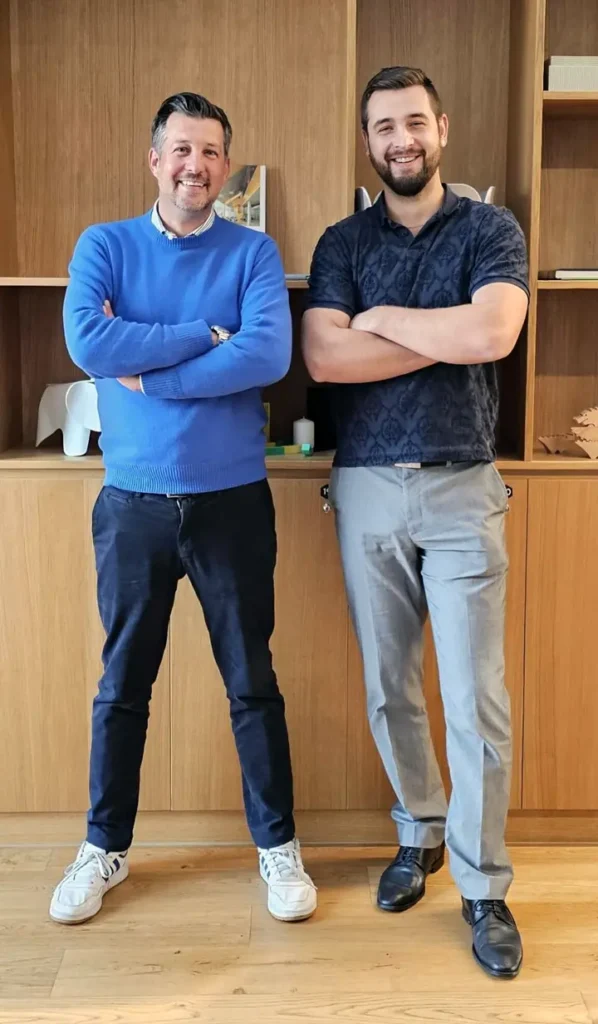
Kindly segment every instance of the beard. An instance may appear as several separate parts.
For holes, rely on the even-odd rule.
[[[420,170],[416,173],[410,173],[404,174],[396,173],[390,164],[390,159],[387,155],[379,161],[370,153],[370,162],[385,185],[398,196],[405,197],[412,197],[418,195],[424,188],[435,174],[440,162],[441,150],[439,145],[435,150],[429,153],[422,152],[422,164]]]
[[[212,203],[211,186],[210,182],[203,179],[197,180],[203,180],[208,187],[196,190],[187,190],[176,185],[172,194],[172,201],[174,206],[183,211],[188,212],[199,212]]]

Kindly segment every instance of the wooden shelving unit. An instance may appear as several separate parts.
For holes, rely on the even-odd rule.
[[[580,118],[594,119],[598,118],[598,92],[555,92],[543,91],[543,103],[544,117],[557,119]]]
[[[0,6],[0,99],[5,131],[0,156],[0,677],[0,720],[9,723],[0,760],[3,777],[0,810],[77,811],[85,808],[89,699],[95,687],[102,636],[97,619],[89,522],[102,477],[100,454],[69,460],[56,447],[34,449],[37,407],[45,384],[81,377],[66,353],[62,329],[63,292],[73,243],[86,225],[140,214],[154,200],[154,183],[144,165],[148,126],[160,100],[181,87],[201,90],[225,107],[234,126],[234,155],[272,167],[268,183],[268,224],[289,273],[305,272],[321,231],[352,212],[355,184],[378,190],[360,138],[355,102],[368,78],[383,66],[408,63],[425,68],[440,89],[451,124],[443,178],[497,189],[497,201],[513,209],[529,242],[531,302],[526,333],[501,369],[500,470],[513,492],[505,525],[511,566],[507,599],[507,673],[514,729],[512,807],[532,811],[598,811],[598,763],[593,755],[598,701],[594,632],[598,521],[598,461],[539,452],[538,436],[565,432],[580,409],[598,403],[597,282],[540,281],[540,270],[598,265],[595,213],[598,194],[598,94],[545,94],[542,65],[549,54],[598,53],[597,0],[444,0],[327,0],[205,0],[201,21],[172,19],[168,0],[110,0],[119,27],[108,50],[99,0],[77,5],[61,0],[16,0]],[[275,660],[288,702],[299,808],[333,810],[387,808],[392,800],[368,731],[359,658],[352,640],[332,517],[322,514],[321,485],[329,477],[330,453],[307,459],[288,456],[267,459],[276,502],[280,552]],[[229,722],[207,639],[190,593],[182,587],[172,622],[170,649],[156,689],[144,772],[143,805],[146,809],[208,810],[240,808]],[[274,434],[283,438],[292,420],[303,414],[308,377],[296,343],[289,377],[268,391]],[[446,774],[442,708],[431,648],[426,655],[426,690],[435,743]],[[305,303],[305,280],[288,282],[296,340]]]
[[[594,290],[598,289],[598,280],[554,280],[540,279],[537,284],[538,290],[558,291],[585,290]]]
[[[69,283],[69,277],[0,277],[0,288],[5,287],[47,287],[66,288]],[[292,289],[307,289],[308,285],[308,281],[301,279],[287,279],[287,288]]]

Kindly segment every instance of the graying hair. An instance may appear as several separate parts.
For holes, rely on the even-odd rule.
[[[200,94],[188,92],[183,92],[173,95],[166,99],[161,105],[153,120],[151,130],[152,146],[156,151],[160,152],[164,143],[167,121],[172,113],[182,113],[190,117],[196,117],[202,119],[212,119],[217,121],[222,125],[224,137],[224,154],[228,157],[232,136],[232,128],[225,112]]]

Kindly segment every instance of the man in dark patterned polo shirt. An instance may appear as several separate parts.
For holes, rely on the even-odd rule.
[[[443,866],[445,840],[467,923],[472,925],[474,957],[493,976],[515,977],[522,963],[521,939],[505,899],[513,874],[504,839],[510,785],[511,743],[509,702],[504,682],[504,618],[507,559],[503,535],[508,493],[494,465],[498,393],[495,363],[513,350],[527,313],[528,273],[525,241],[515,218],[508,210],[458,197],[442,184],[438,164],[448,136],[448,122],[432,82],[418,68],[384,68],[366,86],[361,109],[363,135],[370,160],[383,183],[383,194],[373,206],[327,229],[317,245],[311,269],[309,306],[304,319],[304,353],[310,373],[318,381],[336,382],[338,444],[330,486],[350,604],[363,659],[371,730],[398,801],[393,810],[401,847],[379,882],[378,907],[391,911],[407,910],[424,895],[426,876]],[[448,808],[432,745],[422,688],[422,630],[428,608],[434,634],[445,713],[452,794]]]

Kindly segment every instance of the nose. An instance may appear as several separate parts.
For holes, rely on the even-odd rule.
[[[190,154],[185,162],[185,169],[188,174],[195,177],[200,177],[204,175],[206,168],[206,162],[201,154]]]
[[[408,150],[414,146],[415,139],[412,133],[405,127],[401,126],[397,126],[394,133],[392,142],[394,147],[401,150]]]

